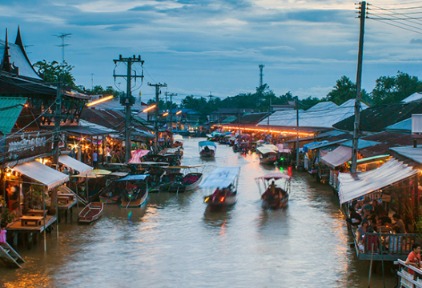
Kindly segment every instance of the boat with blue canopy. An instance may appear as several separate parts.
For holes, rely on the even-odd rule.
[[[205,158],[214,158],[215,156],[216,151],[217,147],[215,143],[211,141],[200,141],[199,143],[198,141],[199,151],[200,157]]]
[[[149,174],[132,174],[116,180],[117,184],[117,189],[121,191],[121,201],[120,206],[123,208],[142,208],[146,206],[149,193],[148,190],[148,182]]]

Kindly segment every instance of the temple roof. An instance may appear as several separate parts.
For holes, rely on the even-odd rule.
[[[40,76],[36,72],[31,64],[25,51],[23,43],[20,32],[19,28],[16,39],[14,44],[8,41],[7,30],[5,40],[0,40],[0,61],[2,64],[1,66],[3,71],[10,72],[19,76],[24,77],[40,80],[42,80]]]

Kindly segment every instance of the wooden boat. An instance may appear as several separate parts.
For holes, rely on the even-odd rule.
[[[146,206],[149,193],[148,190],[148,184],[147,180],[150,176],[147,174],[135,174],[131,175],[128,175],[124,177],[117,180],[118,184],[117,188],[121,193],[121,198],[120,207],[125,208],[142,208]]]
[[[268,165],[272,165],[276,162],[278,158],[278,153],[277,148],[275,145],[271,145],[265,144],[261,146],[259,146],[256,148],[256,152],[258,153],[260,161],[261,164]]]
[[[201,182],[203,176],[203,172],[191,172],[191,169],[194,169],[198,167],[202,167],[202,165],[197,166],[169,166],[162,178],[163,183],[159,187],[159,192],[173,192],[178,193],[188,191],[192,191],[199,187],[199,183]]]
[[[217,148],[215,143],[211,141],[200,141],[199,143],[198,141],[199,151],[200,157],[205,158],[213,158],[215,157],[216,149]]]
[[[204,203],[211,207],[224,207],[231,206],[235,204],[237,200],[237,189],[240,170],[240,167],[218,167],[209,174],[200,185],[200,188],[207,194],[204,197]]]
[[[112,173],[106,176],[105,186],[101,189],[99,196],[100,202],[104,203],[105,204],[116,204],[120,201],[121,195],[120,191],[117,188],[117,184],[116,180],[125,176],[129,174],[126,172],[112,172]]]
[[[90,223],[99,219],[101,216],[103,212],[103,203],[99,202],[90,202],[81,210],[78,216],[78,222],[81,223]]]
[[[272,172],[263,176],[255,178],[261,195],[262,205],[263,209],[278,209],[287,207],[289,198],[290,190],[291,176],[284,173],[278,172]]]

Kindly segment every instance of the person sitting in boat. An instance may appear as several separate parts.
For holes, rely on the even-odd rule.
[[[276,188],[274,180],[270,184],[267,189],[262,196],[262,199],[271,202],[273,201],[277,193],[276,192]]]
[[[210,150],[208,146],[205,146],[204,151],[209,152],[209,150]]]

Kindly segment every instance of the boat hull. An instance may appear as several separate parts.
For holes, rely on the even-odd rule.
[[[146,206],[148,197],[148,191],[146,191],[143,195],[134,199],[122,199],[120,203],[120,207],[125,208],[142,208]]]
[[[103,210],[103,203],[99,202],[91,202],[82,209],[78,216],[78,222],[84,224],[88,224],[93,222],[97,220],[101,217]]]
[[[262,207],[265,209],[270,209],[274,210],[284,208],[286,208],[288,205],[289,196],[287,192],[282,189],[278,187],[276,187],[272,192],[269,188],[261,197],[262,203]]]
[[[223,196],[221,197],[214,197],[213,195],[209,195],[204,197],[204,203],[211,207],[225,207],[232,206],[237,203],[237,199],[236,195],[229,196],[225,196],[223,200]]]

